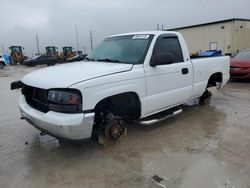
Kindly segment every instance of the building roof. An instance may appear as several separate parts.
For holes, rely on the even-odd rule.
[[[180,27],[169,29],[167,30],[171,31],[175,30],[184,29],[190,28],[203,26],[215,24],[228,22],[243,21],[250,21],[250,19],[236,18],[231,18],[233,19],[228,19],[217,21],[205,23],[193,25],[188,26]]]

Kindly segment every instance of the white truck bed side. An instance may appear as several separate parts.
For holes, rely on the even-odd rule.
[[[194,76],[193,77],[193,87],[192,98],[198,97],[202,95],[203,91],[204,92],[207,85],[209,79],[212,74],[217,73],[222,73],[223,83],[222,81],[222,86],[224,86],[227,82],[229,78],[229,56],[224,56],[220,57],[202,58],[192,59]]]

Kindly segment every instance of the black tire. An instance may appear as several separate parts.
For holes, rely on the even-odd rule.
[[[209,103],[212,95],[212,93],[206,89],[206,90],[199,99],[199,103],[200,105],[204,105]]]
[[[5,65],[3,62],[0,62],[0,69],[3,69]]]

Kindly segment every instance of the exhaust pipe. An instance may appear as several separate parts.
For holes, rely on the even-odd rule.
[[[182,113],[182,111],[184,110],[180,109],[173,112],[173,113],[166,116],[162,118],[149,120],[141,121],[137,122],[141,125],[152,125],[158,123],[167,119],[171,117],[173,117],[181,113]]]

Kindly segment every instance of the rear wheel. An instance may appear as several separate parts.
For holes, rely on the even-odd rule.
[[[223,79],[222,78],[222,73],[218,72],[210,76],[209,80],[208,81],[206,89],[202,95],[199,100],[199,103],[202,105],[208,104],[210,101],[212,94],[208,89],[208,88],[212,87],[216,87],[214,88],[219,89],[221,87]]]
[[[199,99],[199,103],[200,105],[204,105],[209,103],[212,95],[212,93],[206,89],[206,90]]]

